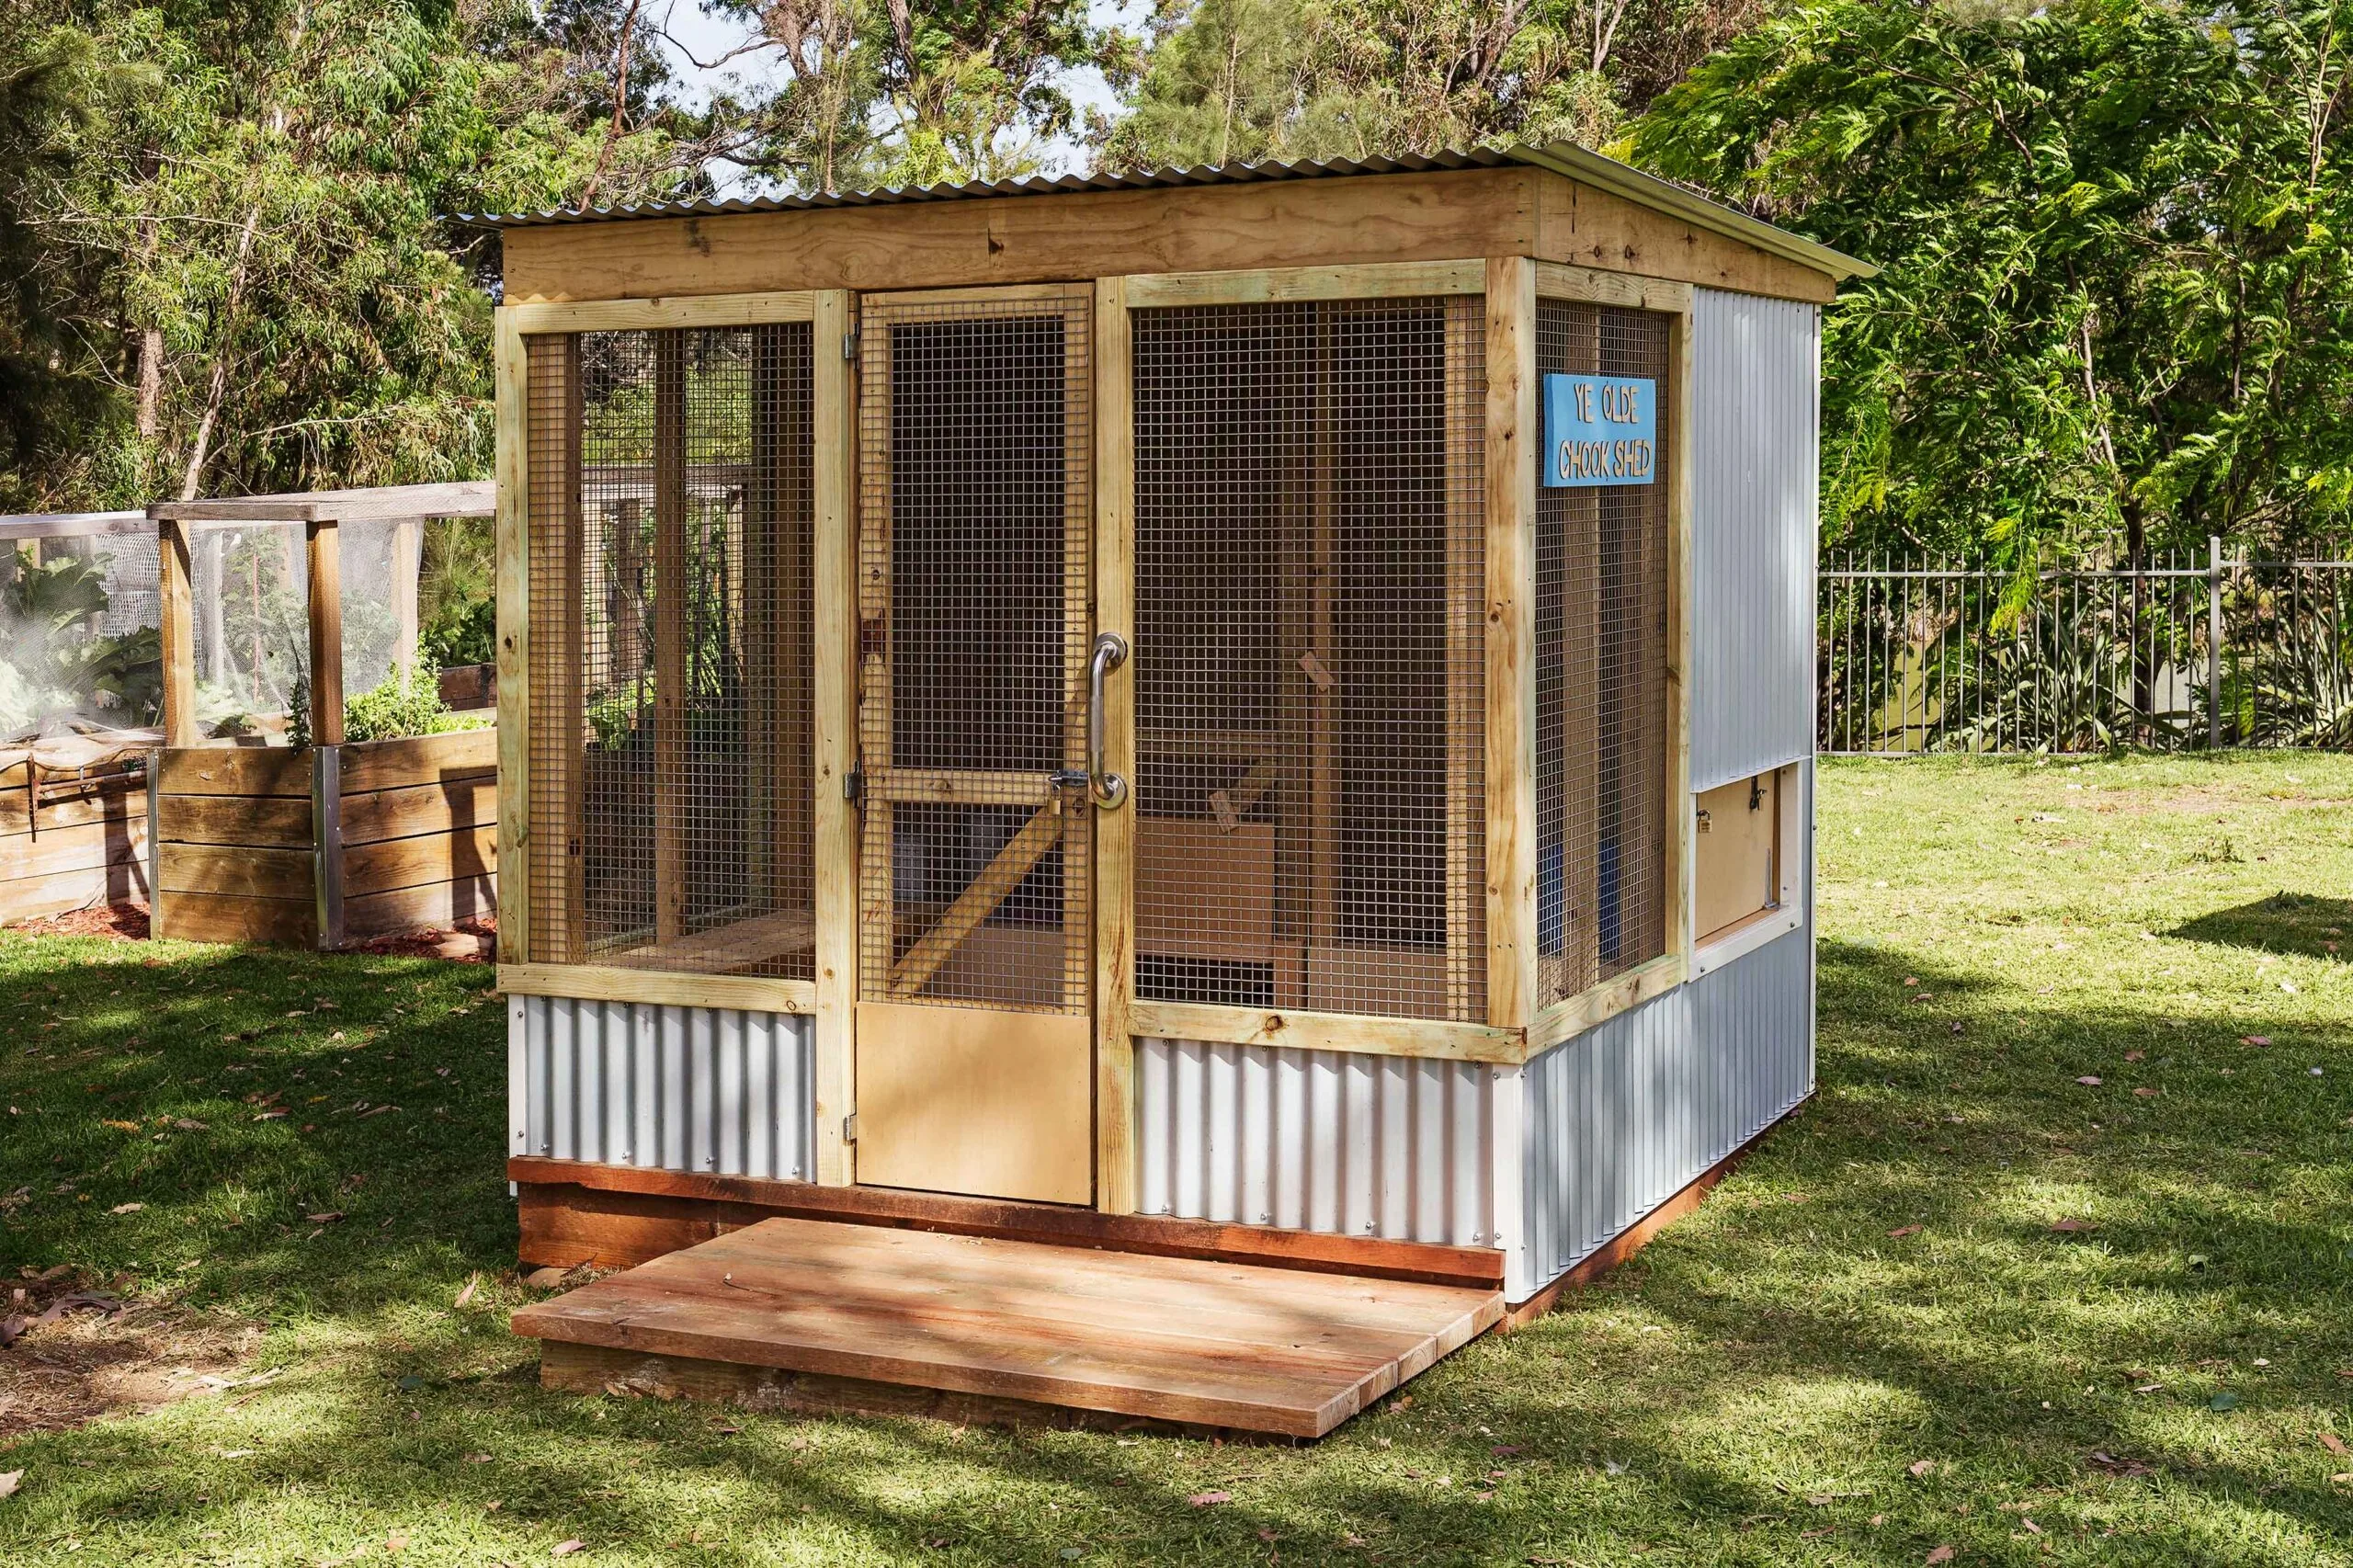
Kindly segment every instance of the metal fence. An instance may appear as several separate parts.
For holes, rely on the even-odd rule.
[[[1984,567],[1924,558],[1825,556],[1820,574],[1818,749],[1827,755],[1895,755],[1923,752],[2084,752],[2127,744],[2173,750],[2218,746],[2353,749],[2353,561],[2230,559],[2214,540],[2202,557],[2182,552],[2128,566],[2054,565],[2032,569]]]

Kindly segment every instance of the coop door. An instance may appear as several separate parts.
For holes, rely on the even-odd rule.
[[[1076,1204],[1091,1199],[1090,806],[1086,777],[1090,512],[1086,294],[1051,289],[870,297],[861,306],[859,631],[860,994],[857,1023],[857,1179],[865,1183]]]

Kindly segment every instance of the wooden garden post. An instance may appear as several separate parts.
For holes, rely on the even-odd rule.
[[[305,525],[308,567],[311,740],[313,745],[336,745],[344,742],[344,707],[339,528],[333,518],[320,518]]]
[[[191,552],[188,526],[176,520],[162,520],[157,523],[158,545],[161,659],[163,671],[162,714],[165,747],[193,746],[198,737],[193,652]]]

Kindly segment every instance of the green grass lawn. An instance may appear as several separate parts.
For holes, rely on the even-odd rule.
[[[2342,941],[2353,942],[2353,761],[2309,756],[2189,761],[1837,764],[1822,768],[1821,1092],[1703,1206],[1615,1277],[1524,1334],[1483,1339],[1412,1385],[1410,1396],[1303,1450],[878,1420],[756,1416],[686,1404],[546,1395],[505,1316],[522,1301],[504,1179],[504,1019],[483,967],[0,935],[0,1271],[38,1307],[73,1281],[135,1303],[110,1324],[79,1313],[0,1354],[0,1471],[24,1473],[0,1508],[0,1562],[547,1562],[568,1541],[590,1562],[2111,1563],[2353,1562],[2353,1056]],[[85,1403],[192,1388],[156,1410],[28,1432]]]

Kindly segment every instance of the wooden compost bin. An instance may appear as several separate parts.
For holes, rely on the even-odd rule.
[[[496,733],[484,729],[419,737],[304,748],[222,746],[174,748],[164,752],[152,795],[155,829],[154,934],[182,939],[327,947],[491,913],[494,905]]]
[[[159,527],[166,746],[158,754],[149,797],[154,934],[162,938],[337,947],[351,941],[486,915],[494,908],[497,736],[494,728],[360,743],[345,743],[339,526],[345,522],[487,517],[494,508],[490,483],[426,485],[162,504],[149,508]],[[197,526],[239,523],[302,525],[307,556],[310,700],[313,745],[292,747],[201,742],[197,732],[189,536]],[[401,626],[414,657],[414,602]]]

